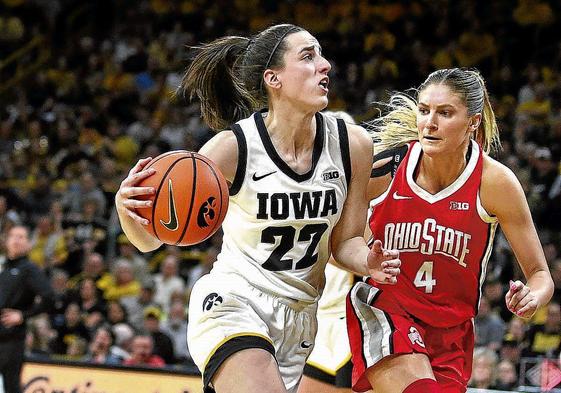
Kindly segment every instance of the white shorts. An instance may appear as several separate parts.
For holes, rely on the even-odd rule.
[[[275,356],[282,377],[288,392],[296,392],[300,381],[305,363],[312,349],[317,330],[316,311],[317,303],[306,303],[278,297],[251,286],[244,278],[234,274],[210,273],[199,279],[193,288],[190,299],[189,314],[188,343],[191,355],[203,375],[204,388],[208,388],[214,374],[222,363],[235,352],[249,348],[261,348],[267,350]]]
[[[346,325],[346,315],[339,312],[334,313],[318,313],[318,331],[313,351],[308,359],[304,374],[308,376],[322,381],[338,387],[351,387],[351,375],[352,371],[351,354]]]

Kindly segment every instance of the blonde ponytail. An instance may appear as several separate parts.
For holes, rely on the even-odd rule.
[[[389,104],[385,105],[390,111],[382,116],[367,123],[367,127],[376,145],[376,150],[381,151],[401,146],[407,143],[418,139],[418,133],[416,121],[417,107],[417,103],[415,99],[410,96],[403,93],[395,93],[390,99]]]

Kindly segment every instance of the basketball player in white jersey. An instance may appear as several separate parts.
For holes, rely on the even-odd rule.
[[[195,285],[190,298],[188,340],[192,355],[202,373],[205,392],[297,392],[305,361],[312,349],[317,328],[316,317],[317,302],[325,283],[325,265],[331,253],[341,265],[361,275],[369,275],[376,283],[396,283],[400,264],[397,252],[383,249],[379,240],[370,251],[362,238],[367,212],[366,188],[372,163],[372,143],[367,133],[361,128],[319,113],[327,104],[330,64],[322,55],[318,42],[310,33],[295,25],[275,25],[250,38],[227,36],[202,46],[185,74],[181,88],[189,97],[199,97],[204,120],[214,129],[231,128],[217,134],[199,151],[216,163],[230,184],[229,210],[223,225],[224,235],[223,248],[210,274],[203,276]],[[154,191],[135,185],[154,172],[142,169],[151,161],[147,158],[139,161],[122,183],[115,199],[121,224],[129,239],[142,251],[154,250],[162,244],[143,229],[149,222],[135,213],[135,209],[146,207],[150,204],[137,198]]]

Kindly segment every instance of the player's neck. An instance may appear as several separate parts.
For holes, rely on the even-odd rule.
[[[465,155],[457,155],[435,156],[431,157],[425,154],[423,154],[416,170],[415,177],[415,182],[421,187],[430,193],[435,194],[450,186],[459,177],[466,167],[467,163]]]
[[[303,154],[306,154],[313,149],[316,132],[316,127],[314,113],[300,113],[291,111],[289,108],[279,108],[269,111],[264,121],[271,139],[276,149],[297,157]]]

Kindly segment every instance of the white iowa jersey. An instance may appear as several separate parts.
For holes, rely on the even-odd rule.
[[[259,112],[231,126],[238,140],[238,168],[230,190],[230,204],[223,226],[224,235],[222,249],[212,270],[222,272],[232,272],[242,275],[258,288],[280,296],[310,302],[317,300],[325,284],[325,265],[330,255],[329,242],[332,229],[339,220],[346,197],[351,168],[350,163],[347,131],[343,122],[332,117],[316,114],[316,134],[313,151],[311,169],[305,174],[297,174],[280,158],[271,141],[263,120],[264,114]]]

